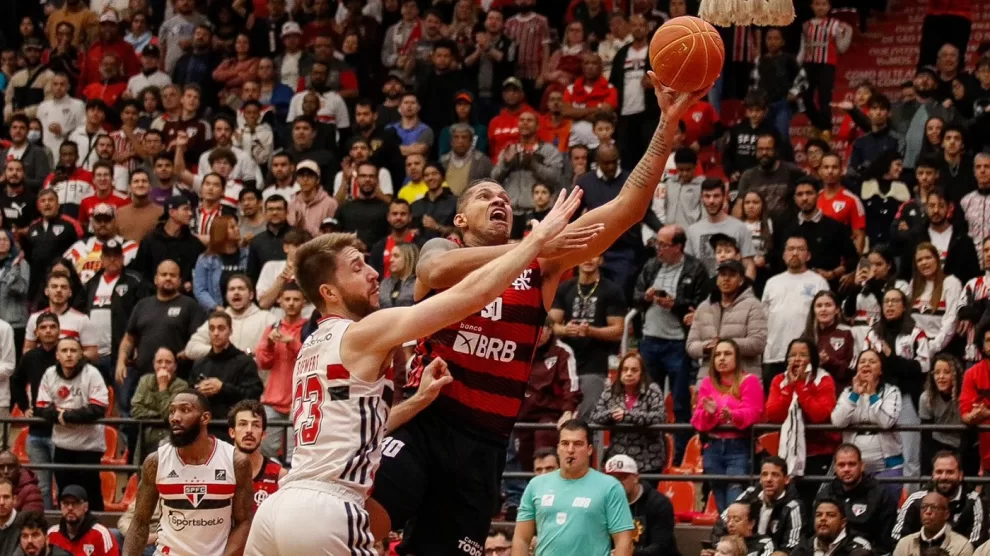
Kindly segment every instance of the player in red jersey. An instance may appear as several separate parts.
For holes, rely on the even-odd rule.
[[[276,460],[264,456],[259,449],[265,437],[267,428],[267,417],[263,406],[257,400],[242,400],[233,406],[228,413],[228,433],[233,440],[236,451],[246,455],[251,463],[254,492],[254,511],[271,494],[278,490],[278,482],[288,471]]]
[[[502,294],[479,312],[420,341],[409,384],[416,385],[419,371],[436,356],[444,359],[453,378],[431,405],[416,395],[394,408],[389,424],[390,436],[383,441],[383,457],[372,496],[384,507],[395,527],[405,530],[401,553],[433,556],[481,554],[498,498],[507,442],[523,399],[540,330],[553,300],[562,272],[604,251],[625,232],[642,221],[661,179],[679,122],[686,110],[707,92],[679,93],[663,87],[650,71],[663,117],[643,159],[637,164],[618,196],[607,204],[586,213],[570,225],[572,230],[603,224],[606,228],[583,248],[561,254],[547,247]],[[497,182],[484,180],[473,185],[460,196],[454,223],[463,235],[464,249],[445,239],[433,239],[424,246],[417,270],[416,299],[423,300],[456,284],[469,273],[517,246],[507,244],[513,220],[508,194]]]

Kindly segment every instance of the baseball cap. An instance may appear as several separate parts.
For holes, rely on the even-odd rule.
[[[724,261],[718,265],[718,272],[722,272],[724,270],[732,271],[737,273],[740,275],[745,275],[745,270],[743,265],[740,261],[733,259]]]
[[[29,37],[23,42],[22,49],[33,49],[42,50],[44,49],[44,45],[40,39],[36,37]]]
[[[282,36],[294,34],[302,34],[301,27],[297,22],[292,21],[288,21],[283,24],[281,31]]]
[[[36,319],[36,329],[46,322],[54,322],[55,324],[60,326],[59,318],[57,314],[47,311],[40,313]]]
[[[709,244],[714,250],[719,243],[730,243],[738,248],[738,243],[736,239],[724,233],[716,233],[709,237]]]
[[[104,256],[123,256],[123,249],[121,244],[118,240],[114,239],[108,239],[103,245],[100,253]]]
[[[158,46],[153,44],[149,44],[143,48],[142,53],[141,51],[142,56],[155,57],[160,57],[161,52]]]
[[[454,100],[455,104],[460,102],[464,102],[469,104],[473,104],[473,97],[469,92],[463,91],[456,95]]]
[[[320,225],[321,229],[324,226],[330,226],[335,228],[339,226],[339,221],[331,216],[327,218],[323,219]]]
[[[517,77],[512,76],[504,80],[502,84],[503,88],[507,87],[512,86],[522,89],[523,88],[522,83]]]
[[[59,497],[59,501],[63,500],[67,497],[72,497],[84,502],[88,502],[88,495],[85,489],[78,485],[70,485],[61,490]]]
[[[297,174],[300,170],[307,170],[315,173],[317,177],[321,177],[321,172],[319,166],[315,161],[307,159],[300,162],[296,165],[296,170]]]
[[[386,79],[386,83],[392,80],[398,81],[404,84],[405,82],[405,76],[401,70],[392,70],[388,72]]]
[[[116,12],[112,9],[108,9],[101,14],[99,18],[99,23],[111,23],[115,24],[119,23],[119,19]]]
[[[111,205],[107,203],[101,203],[94,208],[91,216],[95,219],[98,218],[106,218],[110,219],[114,218],[115,214],[115,208]]]
[[[626,474],[638,474],[638,465],[630,456],[623,454],[619,454],[608,459],[605,465],[605,474],[615,474],[619,473]]]
[[[187,205],[191,205],[191,202],[189,198],[183,195],[174,195],[167,199],[164,205],[164,214],[167,215],[170,210],[178,208]]]
[[[935,68],[930,65],[924,65],[917,68],[915,75],[915,77],[925,74],[927,74],[934,78],[937,78],[938,74]]]

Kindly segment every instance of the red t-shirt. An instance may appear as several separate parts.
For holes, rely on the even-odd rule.
[[[845,188],[841,188],[833,198],[828,197],[826,191],[822,191],[818,198],[818,206],[826,216],[838,221],[853,230],[865,230],[865,210],[860,199]]]
[[[101,204],[108,204],[112,206],[116,209],[131,204],[130,198],[117,191],[112,190],[109,196],[105,198],[101,198],[96,195],[89,196],[83,199],[80,204],[79,216],[79,220],[85,230],[88,228],[88,224],[94,209]]]

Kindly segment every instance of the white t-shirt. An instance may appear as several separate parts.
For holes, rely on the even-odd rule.
[[[39,408],[54,405],[57,409],[70,410],[81,409],[93,404],[105,407],[109,405],[109,396],[107,387],[101,373],[91,364],[80,363],[83,367],[70,379],[66,379],[56,371],[56,366],[49,367],[43,376],[39,386],[37,404]],[[52,441],[55,447],[67,450],[104,452],[106,448],[104,436],[104,425],[95,423],[62,425],[57,423],[53,426]]]
[[[806,324],[813,297],[820,291],[829,289],[828,283],[816,272],[807,270],[799,274],[794,274],[786,271],[770,278],[765,286],[762,300],[767,317],[767,343],[764,354],[764,362],[775,363],[785,361],[788,344],[794,339],[800,337]]]
[[[385,168],[381,168],[379,171],[378,178],[379,188],[384,195],[393,195],[394,190],[390,173]],[[334,179],[333,190],[333,195],[335,196],[339,190],[343,177],[343,172],[337,172]]]
[[[621,115],[625,116],[639,114],[645,110],[645,97],[642,85],[642,78],[646,73],[648,62],[648,45],[638,49],[630,47],[628,51],[624,66],[624,85],[620,108]]]
[[[950,241],[953,229],[952,226],[948,226],[945,231],[941,232],[934,231],[930,226],[928,230],[931,242],[937,249],[939,253],[941,261],[945,262]]]
[[[271,185],[265,188],[262,192],[263,201],[267,201],[268,198],[274,195],[278,195],[282,197],[290,204],[301,187],[295,181],[291,187],[278,187],[275,185]]]
[[[99,356],[110,356],[112,348],[112,336],[111,305],[114,288],[119,280],[119,275],[108,281],[102,276],[95,292],[92,308],[89,315],[91,326],[97,331]]]
[[[8,160],[21,160],[25,152],[27,147],[27,142],[21,147],[16,147],[12,145],[7,151]]]
[[[280,81],[294,91],[299,87],[300,67],[301,51],[293,54],[287,52],[283,54],[281,67],[275,69],[279,70]]]
[[[141,72],[133,76],[128,80],[127,91],[136,98],[142,90],[150,86],[154,86],[161,89],[172,83],[171,77],[163,71],[156,71],[149,76]],[[144,99],[136,99],[141,103]]]
[[[60,337],[71,337],[79,339],[84,347],[91,347],[99,345],[98,333],[91,324],[90,320],[86,314],[70,308],[64,313],[58,316],[60,327]],[[46,309],[32,314],[29,318],[25,332],[25,341],[37,342],[37,338],[35,334],[38,316],[50,311]]]
[[[85,104],[81,99],[66,96],[61,99],[51,99],[43,101],[38,107],[37,116],[41,123],[44,131],[43,136],[44,145],[54,154],[58,153],[61,145],[73,130],[85,123]],[[49,126],[54,123],[60,124],[62,134],[57,135],[49,131]]]
[[[285,260],[274,260],[266,262],[261,271],[256,286],[257,295],[259,296],[266,292],[273,287],[279,274],[283,271],[287,263]],[[281,319],[285,316],[284,312],[277,303],[268,310],[274,318]],[[306,303],[301,312],[301,316],[308,319],[311,315],[315,307],[310,303]]]
[[[317,113],[318,122],[334,124],[339,129],[345,129],[350,127],[349,114],[346,104],[342,97],[337,93],[333,91],[329,91],[320,95],[321,106]],[[291,122],[297,117],[303,114],[303,101],[305,97],[311,91],[304,91],[295,94],[290,102],[286,121]]]

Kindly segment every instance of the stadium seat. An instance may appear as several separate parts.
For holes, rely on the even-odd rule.
[[[27,428],[23,428],[18,432],[13,445],[13,452],[22,464],[26,464],[30,462],[30,459],[26,449],[29,432]]]
[[[115,412],[115,393],[113,388],[108,388],[108,405],[105,413],[106,417],[111,417]]]
[[[714,526],[718,518],[719,514],[713,493],[710,493],[703,513],[694,517],[691,521],[691,525],[710,527]]]
[[[774,456],[778,455],[779,450],[780,436],[780,432],[774,432],[761,435],[757,438],[756,453],[764,453],[768,455]]]
[[[101,489],[101,494],[103,498],[106,511],[120,511],[111,509],[114,505],[117,494],[117,480],[116,473],[108,471],[100,471]]]
[[[136,499],[139,483],[139,474],[134,472],[130,477],[125,487],[122,499],[119,504],[123,505],[124,509],[131,505]]]
[[[703,472],[703,465],[701,443],[699,435],[693,435],[685,448],[683,459],[680,466],[675,466],[670,469],[671,473],[683,475],[700,474]]]
[[[104,426],[105,432],[106,450],[102,458],[101,463],[108,465],[126,465],[129,457],[129,451],[125,445],[123,453],[120,457],[117,456],[118,450],[118,432],[116,428],[107,425]]]
[[[694,484],[686,481],[663,481],[658,484],[657,491],[665,495],[672,503],[677,521],[686,523],[690,522],[695,513],[696,490]]]
[[[676,423],[676,418],[674,412],[674,404],[672,394],[668,393],[666,396],[664,404],[665,404],[666,415],[667,423]]]
[[[666,450],[666,459],[663,474],[670,474],[670,470],[673,466],[673,462],[675,447],[672,435],[668,433],[664,433],[664,437]]]
[[[123,495],[120,501],[115,501],[117,492],[117,477],[116,473],[110,472],[101,472],[101,480],[105,511],[112,512],[124,512],[136,497],[137,487],[137,474],[132,474],[125,487]],[[113,483],[113,489],[108,491],[108,482],[111,479]],[[109,475],[110,479],[105,478]]]

